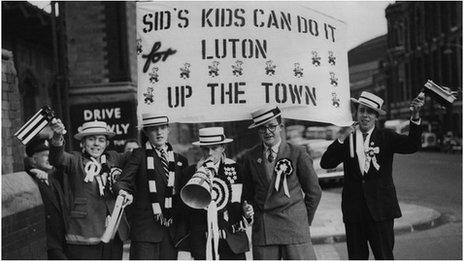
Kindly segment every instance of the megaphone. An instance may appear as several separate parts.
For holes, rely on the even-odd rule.
[[[212,178],[214,175],[214,168],[211,166],[213,162],[206,162],[203,166],[199,168],[185,186],[181,190],[180,195],[185,204],[192,208],[197,209],[206,209],[211,202],[212,198],[211,194],[212,188]]]

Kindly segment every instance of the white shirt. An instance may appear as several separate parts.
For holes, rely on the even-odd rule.
[[[367,134],[365,141],[363,138],[362,132],[357,127],[356,134],[356,153],[358,157],[358,161],[361,172],[364,174],[364,166],[366,162],[366,157],[365,152],[368,148],[369,146],[370,138],[374,128],[373,128],[368,131],[367,132],[368,136]]]

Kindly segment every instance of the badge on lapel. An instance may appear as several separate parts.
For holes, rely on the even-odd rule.
[[[275,166],[275,173],[276,175],[275,188],[278,192],[281,181],[281,179],[283,184],[282,186],[284,190],[284,194],[288,197],[290,197],[287,181],[287,176],[291,175],[293,171],[292,163],[289,159],[285,158],[283,158],[278,161],[277,162]]]

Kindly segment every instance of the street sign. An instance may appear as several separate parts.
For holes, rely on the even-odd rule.
[[[128,139],[133,138],[137,138],[137,119],[135,109],[135,104],[131,102],[116,102],[114,103],[82,104],[74,105],[70,106],[71,124],[71,131],[72,135],[76,134],[78,127],[82,125],[84,122],[97,120],[106,122],[111,130],[116,133],[111,142],[110,148],[119,151],[123,151],[124,142]],[[73,149],[75,150],[79,149],[79,141],[73,139]]]

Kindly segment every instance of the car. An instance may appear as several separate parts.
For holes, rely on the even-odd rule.
[[[320,165],[321,158],[323,154],[327,149],[329,145],[333,143],[333,140],[317,139],[311,139],[306,141],[306,146],[308,151],[310,155],[313,160],[313,167],[317,174],[320,182],[338,182],[342,181],[344,176],[344,172],[343,163],[340,163],[336,168],[330,169],[322,169]]]
[[[421,124],[422,129],[421,140],[421,148],[425,150],[426,149],[437,149],[438,147],[437,135],[431,131],[432,126],[429,122],[424,120]],[[409,132],[409,120],[399,119],[391,120],[385,121],[384,126],[386,129],[390,129],[394,131],[399,134],[407,135]]]
[[[301,126],[290,126],[286,128],[287,137],[287,141],[292,144],[297,145],[304,146],[311,157],[313,161],[313,167],[318,177],[320,183],[337,182],[341,182],[344,176],[343,163],[342,163],[335,168],[326,170],[321,168],[320,163],[321,157],[333,140],[328,140],[325,138],[331,138],[334,131],[338,131],[338,129],[331,126],[325,127],[309,127],[303,132]],[[306,137],[318,137],[312,139]]]

